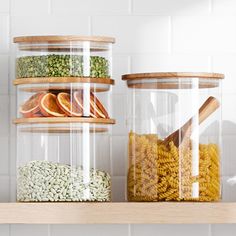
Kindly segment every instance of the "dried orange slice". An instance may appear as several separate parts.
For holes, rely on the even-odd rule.
[[[40,111],[44,116],[49,117],[53,116],[56,117],[62,117],[67,115],[60,109],[60,108],[57,104],[57,96],[51,93],[44,94],[39,105],[40,107]]]
[[[24,116],[22,117],[28,118],[35,117],[35,113],[36,115],[40,110],[40,106],[39,108],[40,101],[42,97],[45,93],[40,93],[42,92],[35,94],[32,96],[20,107],[19,112]]]
[[[70,94],[62,92],[57,95],[57,103],[58,105],[61,109],[63,111],[69,116],[73,116],[80,117],[82,116],[82,108],[80,106],[76,105],[76,103],[72,101]]]
[[[94,118],[109,118],[108,114],[105,108],[95,95],[91,92],[90,93],[90,116]],[[83,91],[82,90],[74,92],[74,99],[78,105],[81,109],[84,109],[83,104]]]
[[[43,117],[43,115],[40,111],[38,112],[33,114],[32,117],[33,118],[39,117]]]
[[[74,92],[73,96],[74,98],[74,100],[78,106],[82,109],[82,113],[84,111],[83,100],[83,91],[81,90]],[[94,118],[98,118],[93,114],[91,113],[91,109],[90,107],[90,112],[89,116],[93,117]],[[90,100],[89,103],[90,105]],[[84,117],[84,114],[83,115]]]
[[[91,111],[92,115],[93,114],[97,117],[105,118],[109,118],[109,116],[105,108],[98,98],[91,92],[90,95]]]

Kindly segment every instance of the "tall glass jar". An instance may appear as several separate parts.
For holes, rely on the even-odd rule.
[[[217,201],[221,199],[221,176],[220,172],[221,140],[221,109],[222,105],[221,94],[221,81],[224,77],[224,74],[206,73],[145,73],[143,74],[135,74],[123,75],[122,79],[127,81],[128,91],[128,124],[129,128],[128,159],[127,190],[129,201]]]
[[[17,88],[17,117],[14,121],[17,127],[17,201],[26,202],[101,201],[111,201],[111,194],[110,160],[111,126],[116,122],[112,117],[111,92],[114,81],[111,77],[111,52],[112,44],[115,39],[108,37],[98,37],[92,36],[88,37],[76,36],[30,36],[28,37],[18,37],[13,40],[17,44],[16,67],[16,78],[13,83]]]

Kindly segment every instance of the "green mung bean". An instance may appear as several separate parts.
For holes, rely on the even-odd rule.
[[[23,166],[18,168],[17,193],[17,201],[31,201],[35,202],[42,201],[110,201],[111,195],[111,180],[109,174],[103,171],[94,169],[90,169],[89,178],[89,182],[84,184],[84,172],[82,167],[72,167],[67,165],[45,161],[39,161],[32,161]]]
[[[17,78],[22,78],[43,77],[81,77],[85,76],[84,73],[84,67],[83,56],[77,55],[63,55],[51,54],[53,55],[33,56],[26,56],[17,58],[16,63],[16,74]],[[106,58],[98,56],[90,56],[90,75],[85,75],[88,76],[98,78],[110,78],[109,69],[109,62]]]

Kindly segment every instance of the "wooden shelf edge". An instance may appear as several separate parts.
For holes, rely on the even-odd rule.
[[[0,203],[0,224],[201,224],[205,223],[209,224],[230,223],[236,223],[236,202],[232,203],[160,203],[131,203],[124,202],[120,203]]]

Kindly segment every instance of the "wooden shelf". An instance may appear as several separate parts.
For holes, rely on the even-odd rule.
[[[170,224],[178,224],[215,223],[236,223],[236,203],[164,203],[130,203],[124,202],[122,203],[0,203],[0,223],[3,224],[143,224],[155,223]]]

